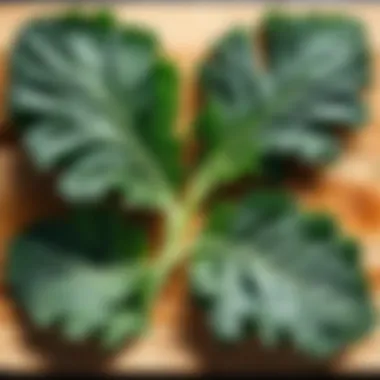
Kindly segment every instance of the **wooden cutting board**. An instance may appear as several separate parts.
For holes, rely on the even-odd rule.
[[[370,336],[349,349],[330,363],[317,363],[284,351],[264,351],[254,340],[234,350],[223,349],[212,340],[201,320],[189,304],[183,284],[183,273],[179,273],[159,306],[152,332],[114,356],[106,358],[92,346],[75,347],[64,344],[54,334],[35,331],[15,308],[1,284],[0,303],[0,370],[34,371],[57,370],[66,371],[141,370],[166,371],[237,370],[272,369],[283,370],[329,368],[334,371],[373,370],[380,369],[380,329],[375,330]],[[326,10],[335,10],[355,15],[367,25],[374,60],[372,86],[368,96],[372,112],[371,123],[349,143],[344,155],[307,189],[298,190],[301,199],[308,205],[330,211],[338,217],[346,230],[359,237],[364,247],[363,262],[371,282],[375,302],[380,299],[380,85],[380,5],[361,2],[354,4],[323,5]],[[182,106],[179,126],[184,127],[190,118],[192,99],[192,66],[213,40],[234,23],[254,23],[266,9],[265,4],[234,3],[193,3],[181,4],[116,4],[112,6],[121,18],[143,23],[157,30],[167,50],[177,61],[181,68],[183,77]],[[49,213],[57,207],[57,201],[50,191],[50,183],[34,173],[16,142],[4,128],[0,133],[0,255],[2,265],[6,259],[6,248],[10,238],[26,223],[43,214]],[[33,16],[58,10],[66,5],[57,4],[24,4],[0,4],[0,111],[6,87],[7,53],[17,29],[23,21]],[[282,3],[284,8],[294,12],[323,8],[315,4],[303,5]]]

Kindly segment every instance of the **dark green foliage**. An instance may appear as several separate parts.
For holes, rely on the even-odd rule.
[[[368,83],[370,68],[366,36],[360,23],[350,18],[322,15],[295,17],[274,13],[265,18],[258,31],[260,38],[254,43],[253,33],[241,28],[236,28],[226,34],[214,47],[200,69],[200,82],[205,114],[211,106],[219,115],[219,124],[213,119],[201,117],[197,122],[198,135],[203,143],[206,156],[220,145],[221,141],[241,138],[236,144],[241,146],[241,151],[259,149],[263,164],[268,163],[281,165],[285,160],[314,167],[330,162],[341,151],[341,141],[337,132],[360,127],[366,119],[366,112],[362,97],[363,90]],[[239,162],[239,156],[231,152],[226,152],[235,161]],[[243,136],[240,125],[245,125],[248,130]],[[245,171],[253,170],[247,164]],[[256,162],[253,169],[257,169]]]
[[[100,211],[82,210],[78,212],[72,212],[68,217],[45,220],[29,228],[17,237],[10,248],[10,257],[7,279],[12,294],[31,318],[34,323],[40,327],[46,327],[58,324],[63,335],[70,339],[81,340],[99,335],[104,344],[111,345],[121,343],[123,339],[128,338],[138,333],[145,323],[144,297],[146,236],[141,228],[123,223],[120,217],[109,211]],[[117,322],[123,317],[123,323]],[[118,329],[115,337],[114,328]]]
[[[139,28],[119,25],[111,19],[95,16],[76,16],[37,20],[30,23],[19,35],[12,55],[9,115],[19,129],[26,148],[37,167],[45,171],[59,171],[57,185],[61,195],[70,202],[96,202],[115,192],[121,194],[127,203],[149,208],[165,208],[171,200],[171,187],[178,185],[181,166],[178,143],[174,138],[173,126],[178,96],[178,79],[175,67],[161,55],[161,47],[150,32]]]
[[[288,196],[278,192],[254,192],[239,204],[225,203],[218,205],[211,214],[209,223],[198,242],[191,271],[192,289],[197,298],[203,301],[210,327],[220,339],[231,342],[249,338],[255,332],[265,345],[274,345],[288,341],[299,350],[315,355],[325,356],[334,353],[369,330],[372,324],[372,310],[358,255],[357,244],[342,235],[329,217],[316,214],[306,214],[297,209],[293,200]]]

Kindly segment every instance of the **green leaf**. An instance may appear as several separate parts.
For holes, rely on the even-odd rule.
[[[264,344],[269,346],[289,342],[297,349],[318,356],[329,355],[364,335],[372,324],[372,311],[363,272],[360,266],[358,248],[354,241],[342,235],[328,217],[318,214],[305,214],[298,209],[290,196],[279,192],[257,191],[237,205],[232,203],[221,203],[211,215],[208,225],[196,245],[194,260],[191,267],[192,292],[205,308],[210,327],[219,339],[228,342],[235,342],[249,338],[255,332]]]
[[[362,92],[369,80],[369,48],[363,27],[354,19],[332,15],[289,16],[279,13],[271,13],[264,20],[258,30],[259,39],[255,41],[250,31],[240,28],[235,28],[224,35],[213,48],[200,67],[199,82],[203,103],[201,114],[196,123],[197,134],[204,149],[204,160],[218,150],[231,165],[230,171],[231,179],[257,170],[257,156],[261,157],[262,166],[266,162],[290,160],[313,167],[330,162],[341,151],[341,142],[338,136],[340,130],[350,130],[363,124],[366,118],[366,110],[361,98]]]
[[[55,218],[42,221],[25,230],[11,245],[9,261],[7,268],[7,282],[16,301],[36,325],[42,328],[58,325],[63,335],[69,339],[81,341],[96,336],[108,346],[121,343],[125,338],[129,338],[139,333],[146,320],[143,303],[146,274],[144,270],[145,258],[145,235],[139,227],[122,223],[122,219],[110,211],[100,210],[94,211],[83,210],[74,212],[62,219]]]
[[[25,26],[16,40],[11,62],[10,96],[8,100],[9,116],[18,127],[24,144],[37,167],[43,171],[58,172],[57,187],[63,197],[71,202],[97,202],[112,193],[120,194],[126,203],[149,208],[165,208],[173,199],[173,188],[178,185],[181,171],[179,145],[174,135],[174,124],[177,110],[178,74],[174,66],[162,55],[160,45],[150,31],[132,26],[121,26],[111,18],[100,15],[84,15],[59,16],[49,19],[38,19]]]

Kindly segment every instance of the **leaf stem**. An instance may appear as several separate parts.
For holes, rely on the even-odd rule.
[[[147,304],[149,308],[153,307],[154,301],[161,291],[164,286],[169,275],[180,263],[184,261],[191,252],[188,245],[184,240],[187,227],[191,221],[198,213],[204,201],[212,190],[215,184],[213,180],[210,171],[212,171],[212,165],[203,165],[191,183],[184,199],[180,204],[175,204],[168,208],[165,214],[165,226],[166,230],[164,244],[158,259],[154,263],[152,279],[148,291],[147,300]]]

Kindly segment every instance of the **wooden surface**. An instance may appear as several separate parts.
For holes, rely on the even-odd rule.
[[[37,371],[52,369],[65,371],[76,370],[121,370],[188,371],[236,369],[275,369],[281,370],[308,368],[328,368],[339,371],[368,370],[380,370],[380,329],[375,330],[370,336],[349,349],[330,363],[316,363],[283,351],[270,352],[262,350],[255,342],[250,342],[234,350],[223,349],[213,342],[199,318],[188,302],[183,284],[183,273],[180,273],[159,306],[152,332],[114,356],[107,359],[92,347],[74,347],[63,344],[53,334],[34,331],[17,311],[7,296],[3,285],[0,289],[0,370]],[[380,5],[361,3],[324,6],[328,10],[337,10],[352,14],[362,19],[368,29],[374,59],[372,88],[368,96],[371,107],[371,123],[351,141],[341,159],[324,172],[318,180],[307,189],[300,189],[299,193],[306,205],[328,210],[337,215],[345,229],[359,237],[364,247],[363,262],[371,282],[375,302],[380,301],[380,82]],[[236,4],[197,4],[114,5],[119,17],[145,23],[158,31],[169,53],[178,61],[183,73],[183,99],[179,126],[185,126],[190,117],[192,94],[191,67],[211,41],[235,22],[253,23],[265,10],[264,5]],[[56,208],[57,202],[49,189],[50,184],[33,173],[17,143],[3,130],[0,140],[0,246],[1,262],[5,264],[7,243],[12,235],[25,223]],[[7,52],[12,43],[14,33],[22,22],[35,14],[54,11],[62,5],[19,5],[0,5],[0,55],[1,59],[0,82],[0,106],[6,85]],[[283,6],[292,11],[302,11],[306,9],[317,9],[317,5],[300,6],[296,4]]]

